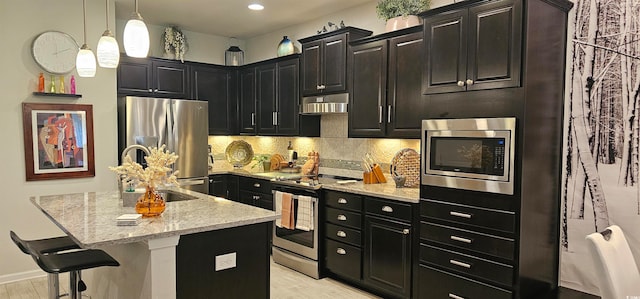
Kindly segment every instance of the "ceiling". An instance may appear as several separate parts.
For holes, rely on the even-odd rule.
[[[215,35],[245,39],[257,36],[291,26],[302,23],[368,2],[373,0],[319,0],[315,1],[307,0],[144,0],[138,2],[138,11],[146,22],[157,25],[176,25],[185,30]],[[116,8],[116,19],[129,19],[134,9],[134,0],[115,0]],[[261,11],[252,11],[246,7],[251,3],[260,3],[266,7]]]

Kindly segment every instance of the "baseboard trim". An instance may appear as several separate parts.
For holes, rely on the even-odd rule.
[[[30,270],[32,271],[19,272],[21,273],[16,273],[5,275],[0,276],[0,285],[8,283],[10,283],[18,281],[32,279],[34,278],[45,277],[47,273],[41,270]]]

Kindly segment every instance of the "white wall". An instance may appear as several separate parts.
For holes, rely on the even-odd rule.
[[[107,167],[117,164],[116,113],[116,70],[98,68],[96,78],[76,78],[78,93],[83,95],[80,99],[38,97],[31,95],[36,89],[37,76],[41,71],[31,56],[31,43],[35,36],[47,30],[57,30],[71,34],[81,45],[83,31],[82,0],[58,0],[54,2],[42,0],[1,0],[0,5],[0,31],[2,50],[0,57],[0,84],[3,96],[0,112],[0,118],[2,146],[0,152],[2,163],[0,174],[2,193],[0,198],[0,279],[1,283],[37,274],[44,275],[30,257],[21,253],[9,238],[9,229],[26,238],[50,237],[63,234],[28,200],[31,195],[110,190],[116,188],[116,177]],[[96,176],[91,178],[26,182],[21,107],[23,102],[92,104],[94,114],[95,160]],[[105,12],[104,2],[88,1],[87,12],[88,45],[95,50],[98,40],[105,28]]]

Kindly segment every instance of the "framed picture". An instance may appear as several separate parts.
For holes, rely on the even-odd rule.
[[[93,125],[92,105],[31,103],[23,103],[23,125],[25,152],[26,181],[90,177],[95,177]]]

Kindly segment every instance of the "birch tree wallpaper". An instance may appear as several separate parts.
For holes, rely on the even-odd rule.
[[[568,35],[565,107],[565,133],[561,239],[561,285],[593,294],[599,294],[595,272],[584,236],[591,233],[604,230],[608,225],[618,224],[623,230],[635,257],[636,261],[640,261],[640,231],[639,130],[640,66],[640,0],[574,0],[575,5],[570,14]]]

